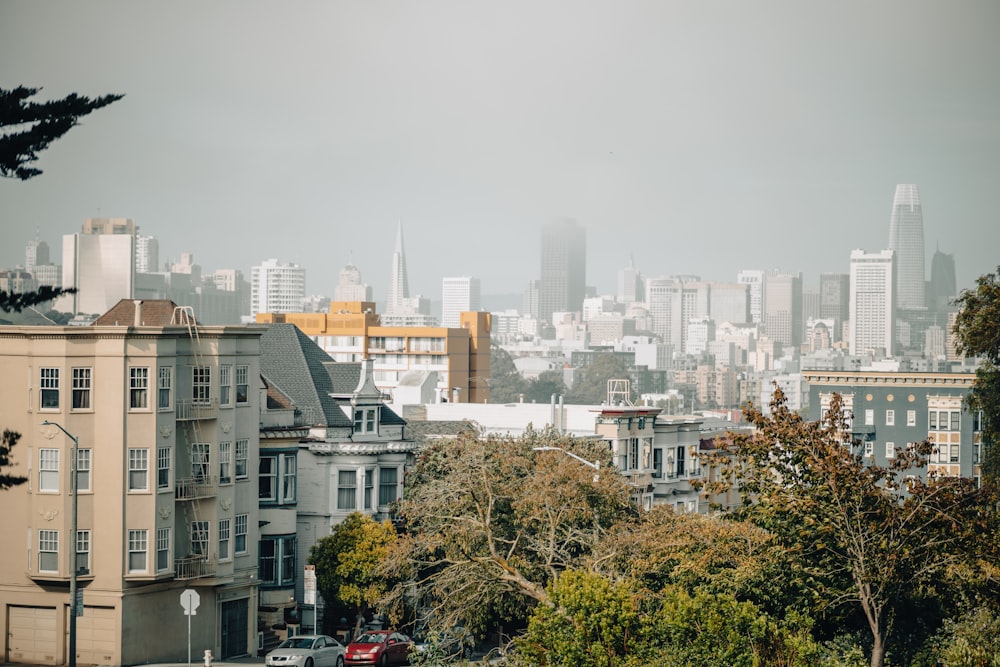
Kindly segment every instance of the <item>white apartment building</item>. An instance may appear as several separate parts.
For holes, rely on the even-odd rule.
[[[280,262],[276,259],[269,259],[251,268],[251,317],[255,316],[259,313],[286,313],[302,311],[305,294],[305,269],[296,264]]]
[[[877,253],[868,253],[856,248],[850,255],[850,333],[849,350],[852,355],[880,349],[891,356],[893,349],[895,313],[894,287],[895,283],[895,272],[894,251],[884,250]]]
[[[140,273],[154,273],[160,271],[159,264],[159,248],[158,241],[154,236],[136,235],[136,271]]]
[[[466,276],[462,277],[445,277],[442,281],[442,312],[441,327],[460,327],[460,313],[465,312],[474,312],[480,310],[480,278]]]
[[[110,310],[119,300],[133,298],[135,291],[135,262],[136,226],[134,220],[126,218],[93,218],[85,220],[82,233],[63,235],[62,288],[77,288],[77,293],[62,296],[56,301],[55,309],[65,312],[91,314],[101,314]]]

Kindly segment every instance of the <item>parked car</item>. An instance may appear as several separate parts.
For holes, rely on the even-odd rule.
[[[365,631],[347,645],[346,665],[377,665],[381,667],[389,665],[409,665],[408,655],[413,643],[409,637],[399,632],[384,630],[377,631]]]
[[[343,667],[345,662],[346,648],[334,638],[326,635],[300,635],[287,638],[266,655],[265,662],[266,667]]]

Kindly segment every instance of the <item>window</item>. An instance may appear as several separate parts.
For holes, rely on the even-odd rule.
[[[60,449],[43,448],[39,450],[39,491],[44,492],[59,492],[59,465]]]
[[[928,424],[930,430],[937,430],[937,411],[930,411],[928,417]]]
[[[58,560],[59,534],[57,530],[38,530],[39,539],[38,550],[38,570],[41,572],[58,572],[59,566]]]
[[[676,448],[676,475],[681,476],[685,474],[685,456],[686,452],[685,448],[682,446]]]
[[[192,443],[191,448],[191,471],[192,479],[197,483],[204,483],[209,481],[210,477],[210,443]]]
[[[232,380],[232,366],[228,365],[222,365],[219,370],[220,384],[219,400],[220,405],[227,406],[231,404]]]
[[[379,472],[379,505],[382,506],[388,505],[396,501],[398,497],[398,468],[381,468]]]
[[[864,456],[867,458],[872,458],[874,454],[874,442],[867,439],[864,443]]]
[[[43,410],[55,410],[59,409],[60,370],[57,368],[40,368],[40,408]]]
[[[143,367],[133,367],[129,369],[129,381],[130,385],[129,404],[130,409],[137,410],[135,409],[143,410],[148,408],[149,368]]]
[[[77,410],[89,410],[91,407],[91,368],[72,368],[72,409]]]
[[[885,413],[885,424],[888,426],[893,426],[895,419],[895,414],[893,409],[887,409]]]
[[[228,484],[232,482],[232,442],[221,442],[219,445],[219,480],[220,484]]]
[[[218,560],[230,560],[230,519],[220,519],[218,523]]]
[[[132,530],[131,528],[128,532],[128,572],[145,572],[147,569],[147,529],[142,529]]]
[[[244,480],[248,478],[248,440],[236,440],[235,461],[235,476],[237,480]]]
[[[874,409],[866,409],[864,414],[865,416],[865,425],[874,425]]]
[[[91,475],[92,465],[91,460],[92,454],[92,450],[88,448],[86,449],[78,449],[77,456],[77,491],[91,491]]]
[[[144,448],[129,448],[128,452],[129,486],[129,491],[144,491],[148,490],[148,483],[147,479],[148,467],[148,449]]]
[[[170,569],[170,528],[158,528],[156,532],[156,568],[157,572],[162,572]]]
[[[171,405],[172,379],[172,368],[168,367],[160,367],[158,370],[158,409],[170,409]]]
[[[907,410],[906,420],[906,424],[908,427],[912,427],[916,426],[916,410]]]
[[[76,561],[75,565],[77,574],[88,574],[90,570],[90,554],[91,534],[91,530],[77,530],[76,537]]]
[[[170,476],[172,453],[170,447],[161,447],[157,449],[157,489],[166,489],[170,487]]]
[[[282,455],[282,462],[283,466],[282,475],[282,502],[296,502],[297,457],[295,453],[287,453]]]
[[[654,448],[653,453],[653,471],[652,476],[655,478],[662,478],[663,470],[663,450],[660,448]]]
[[[638,438],[629,438],[628,457],[628,463],[629,469],[640,469],[639,456],[639,442]]]
[[[893,442],[885,442],[885,455],[887,459],[891,459],[895,457],[895,447]]]
[[[203,556],[207,558],[209,554],[208,546],[209,538],[209,521],[192,521],[191,526],[191,554]]]
[[[210,404],[211,396],[211,369],[207,366],[194,366],[192,369],[192,397],[194,405],[206,405]]]
[[[950,411],[950,419],[949,430],[954,431],[960,431],[960,411]]]
[[[236,379],[236,405],[245,405],[249,403],[248,382],[248,365],[237,365],[235,369]]]
[[[365,469],[364,488],[364,504],[363,509],[372,509],[372,494],[374,482],[374,470],[370,469]]]
[[[354,419],[354,433],[374,433],[377,431],[375,418],[376,408],[360,408],[355,410]]]
[[[277,471],[277,458],[273,456],[261,456],[259,466],[259,488],[258,499],[268,501],[277,501],[276,485]]]
[[[295,555],[296,539],[294,535],[274,536],[262,537],[260,544],[260,550],[259,571],[261,584],[275,586],[279,585],[286,586],[294,584],[295,580]]]
[[[248,518],[248,514],[237,514],[235,517],[235,523],[234,527],[235,531],[234,536],[235,540],[234,547],[236,554],[247,554],[247,540]]]
[[[338,471],[338,484],[337,507],[340,510],[352,510],[356,509],[356,498],[357,476],[356,470],[351,469]]]

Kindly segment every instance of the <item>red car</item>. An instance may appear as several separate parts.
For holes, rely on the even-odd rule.
[[[384,630],[377,631],[366,631],[350,642],[347,647],[345,665],[409,665],[408,656],[413,642],[410,638],[399,632]]]

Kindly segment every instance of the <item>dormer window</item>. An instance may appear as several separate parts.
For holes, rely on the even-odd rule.
[[[377,408],[373,407],[366,407],[362,408],[356,408],[354,412],[354,433],[369,433],[373,434],[377,432],[376,412]]]

